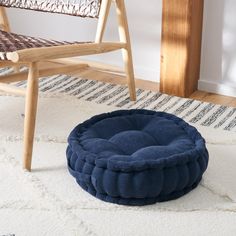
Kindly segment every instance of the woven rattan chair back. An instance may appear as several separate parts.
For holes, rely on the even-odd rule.
[[[83,17],[90,17],[94,18],[98,17],[101,3],[101,0],[0,0],[0,6],[17,8],[33,10],[40,11],[65,14]]]

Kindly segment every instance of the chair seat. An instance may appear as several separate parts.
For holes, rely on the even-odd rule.
[[[0,30],[0,60],[8,60],[6,54],[10,52],[18,51],[19,50],[33,48],[48,47],[66,45],[73,44],[86,43],[84,42],[76,42],[78,41],[71,42],[63,41],[51,40],[33,37],[21,35],[19,34],[11,33],[4,31]]]

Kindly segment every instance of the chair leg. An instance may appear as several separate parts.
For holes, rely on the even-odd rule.
[[[127,49],[123,49],[123,58],[125,65],[125,69],[127,77],[128,86],[129,88],[130,98],[132,101],[136,101],[136,96],[135,81],[134,74],[133,63],[131,50]]]
[[[36,115],[37,111],[38,91],[38,71],[37,64],[34,62],[30,64],[30,65],[27,84],[26,99],[25,110],[24,133],[24,145],[23,164],[23,168],[29,171],[31,171],[31,164],[32,160],[33,146],[35,127]]]
[[[135,82],[134,73],[131,45],[129,31],[127,18],[124,0],[116,0],[116,7],[118,20],[120,41],[126,43],[126,47],[123,51],[123,58],[124,60],[128,83],[130,94],[130,99],[135,102],[136,98]]]

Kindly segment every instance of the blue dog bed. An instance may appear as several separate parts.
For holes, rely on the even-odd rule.
[[[193,189],[199,184],[208,164],[208,152],[206,148],[204,140],[197,130],[178,117],[165,113],[146,110],[122,110],[110,113],[98,115],[80,124],[73,130],[68,139],[69,145],[67,149],[67,156],[69,172],[75,177],[78,184],[85,190],[96,197],[102,200],[113,203],[127,205],[145,205],[175,199],[187,193]]]

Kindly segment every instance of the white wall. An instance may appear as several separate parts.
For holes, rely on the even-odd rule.
[[[201,67],[201,78],[199,82],[199,88],[207,91],[214,92],[226,95],[236,96],[236,10],[236,0],[205,0],[204,24],[203,33],[202,58]]]
[[[127,1],[127,10],[129,21],[133,51],[135,69],[137,77],[155,81],[159,80],[160,49],[161,19],[161,1],[149,0],[150,4],[147,4],[144,9],[144,4],[140,1],[131,0]],[[96,28],[96,20],[92,19],[86,19],[86,20],[76,17],[53,14],[49,14],[15,9],[9,9],[8,11],[11,24],[13,31],[30,35],[63,40],[80,40],[78,41],[94,40]],[[117,30],[115,9],[113,7],[111,16],[109,20],[108,29],[106,33],[106,39],[109,40],[118,39],[118,34]],[[119,51],[114,53],[110,53],[104,56],[93,56],[92,59],[109,62],[115,65],[122,66],[121,54]]]
[[[199,88],[205,90],[222,94],[236,96],[236,0],[205,0],[204,22],[203,33],[201,72],[201,78],[199,82]],[[150,2],[144,6],[143,1],[126,0],[133,48],[135,70],[137,76],[143,79],[155,81],[159,81],[160,67],[160,45],[161,23],[161,6],[162,0],[147,0]],[[52,14],[54,15],[35,12],[10,9],[9,14],[12,25],[12,29],[17,32],[49,38],[65,40],[93,40],[96,25],[96,21],[89,19],[85,20],[78,18]],[[110,40],[118,38],[115,26],[116,21],[114,9],[110,18],[106,39]],[[97,60],[108,61],[116,65],[120,65],[121,59],[120,53],[113,53],[105,56],[97,56],[92,58]]]

